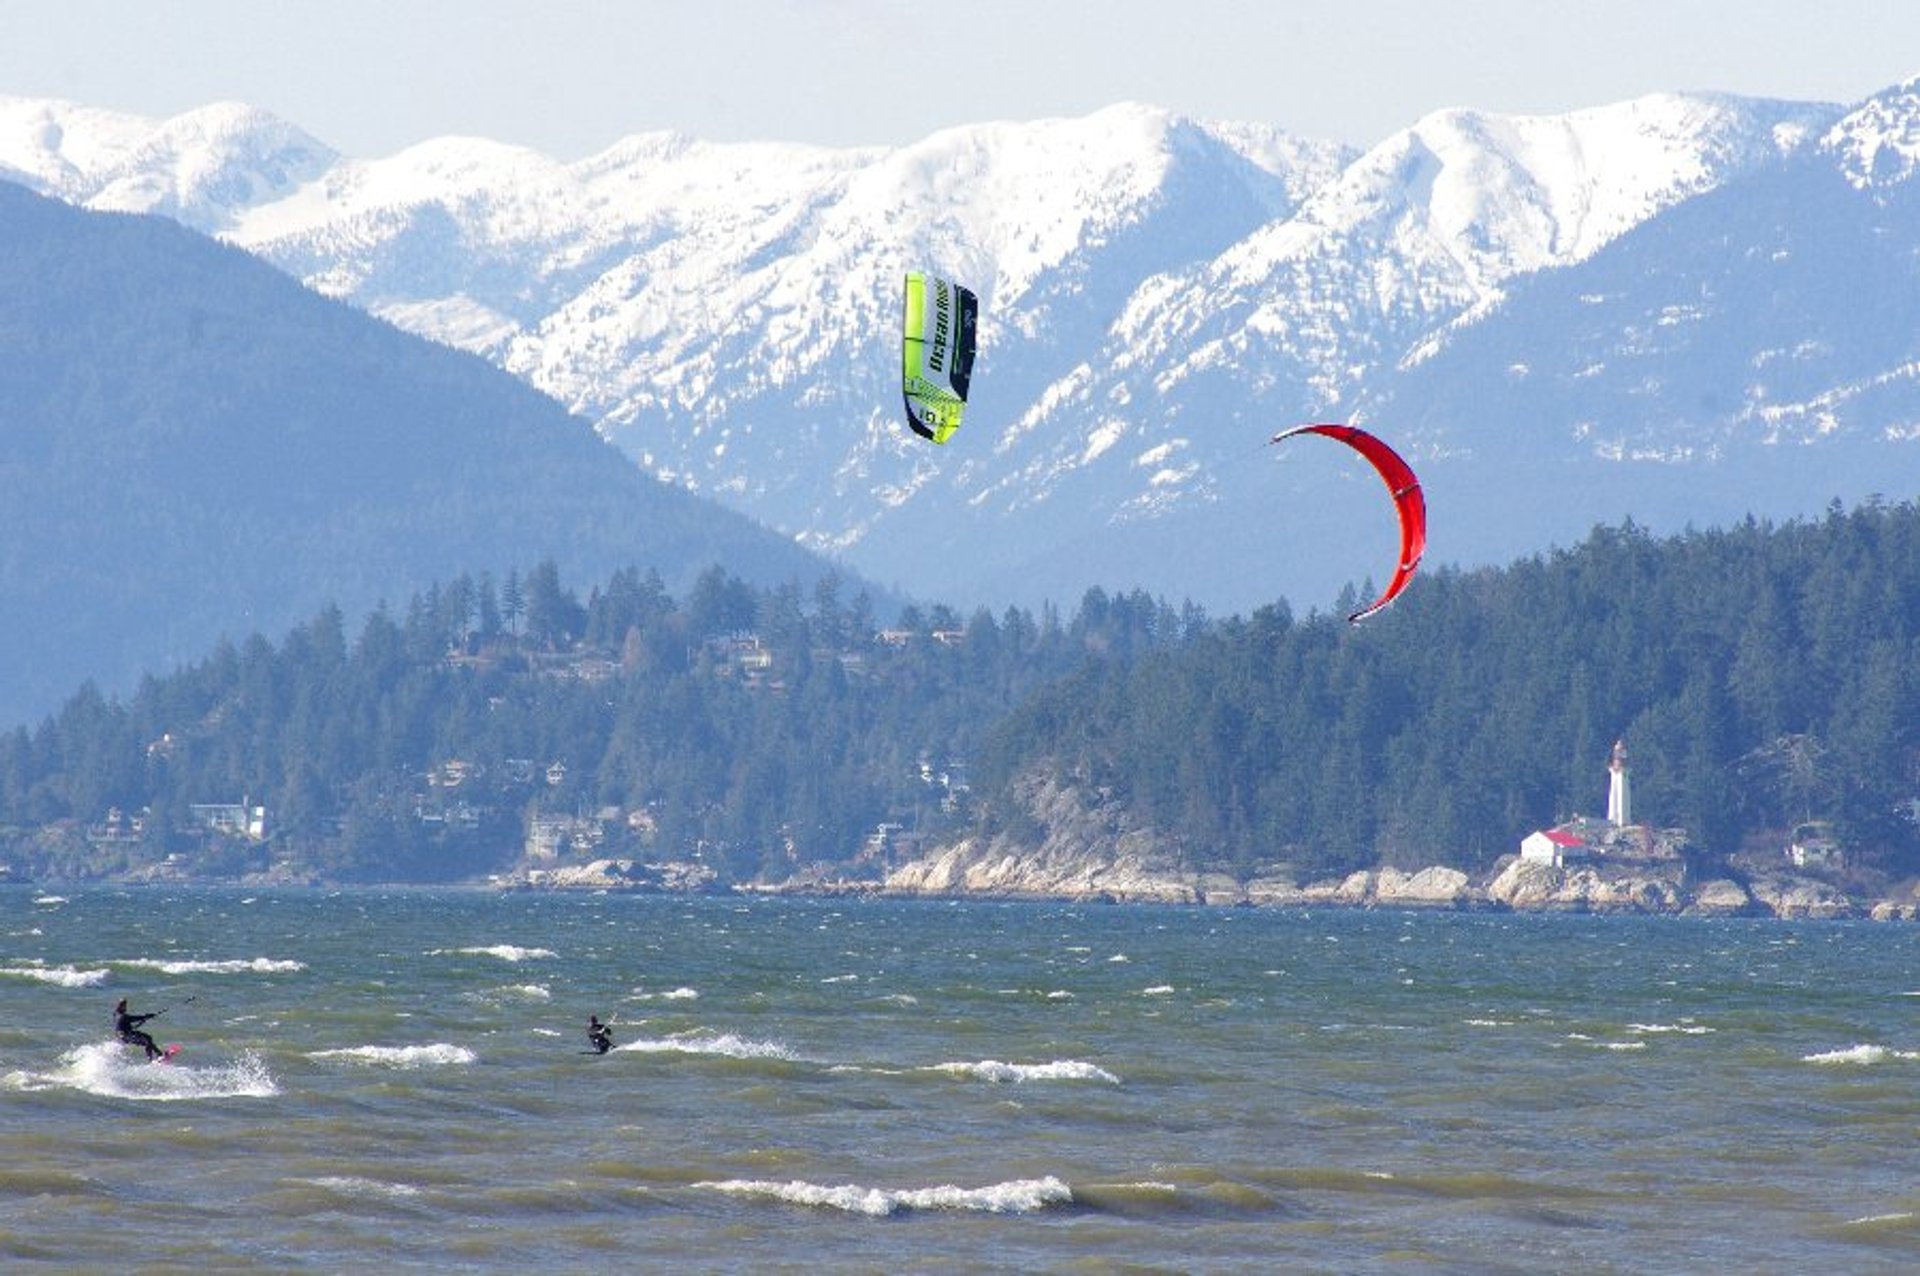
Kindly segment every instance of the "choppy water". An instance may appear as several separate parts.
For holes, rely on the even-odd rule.
[[[836,1269],[1504,1271],[1908,1270],[1920,1257],[1920,930],[1876,925],[1023,905],[398,893],[40,892],[0,889],[0,1261],[82,1269],[158,1266],[277,1270]],[[149,1026],[186,1049],[175,1064],[151,1067],[108,1039],[109,1007],[117,997],[170,1012]],[[616,1051],[583,1053],[586,1014],[616,1015]]]

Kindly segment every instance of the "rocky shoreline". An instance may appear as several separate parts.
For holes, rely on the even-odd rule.
[[[1355,872],[1341,878],[1302,884],[1276,877],[1239,881],[1225,874],[1190,871],[1128,853],[1073,858],[982,853],[965,841],[877,876],[846,875],[827,867],[783,880],[739,884],[730,889],[748,894],[886,898],[965,898],[1113,904],[1164,904],[1221,907],[1326,907],[1809,919],[1920,920],[1920,894],[1860,899],[1816,878],[1787,873],[1689,880],[1679,871],[1644,871],[1610,866],[1561,868],[1509,858],[1479,881],[1455,867],[1434,866],[1411,872],[1391,867]],[[519,871],[491,880],[500,889],[583,891],[712,891],[718,885],[709,879],[640,870],[627,860],[597,860],[590,863]]]
[[[1178,903],[1221,906],[1348,907],[1821,919],[1915,920],[1920,917],[1920,899],[1909,893],[1895,898],[1859,899],[1815,878],[1785,873],[1688,881],[1682,872],[1605,867],[1560,868],[1509,857],[1488,877],[1478,880],[1458,869],[1436,865],[1411,872],[1391,867],[1355,872],[1339,879],[1301,884],[1287,880],[1255,878],[1243,883],[1221,874],[1199,874],[1119,859],[1066,868],[1003,857],[985,860],[969,857],[964,846],[896,870],[877,883],[845,883],[852,891],[891,896],[974,896],[1085,901]]]

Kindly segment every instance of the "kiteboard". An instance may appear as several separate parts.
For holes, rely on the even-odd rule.
[[[151,1061],[156,1064],[164,1064],[169,1062],[181,1051],[182,1047],[180,1043],[169,1043],[163,1047],[162,1053]]]

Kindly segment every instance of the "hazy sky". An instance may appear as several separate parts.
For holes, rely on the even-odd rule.
[[[351,156],[377,157],[446,133],[481,135],[576,159],[631,133],[674,128],[706,139],[901,144],[954,124],[1083,114],[1120,100],[1146,102],[1203,118],[1270,122],[1304,135],[1367,145],[1437,109],[1458,106],[1508,113],[1548,113],[1605,104],[1666,88],[1848,103],[1920,73],[1920,5],[1907,0],[921,0],[199,0],[0,0],[0,95],[54,97],[160,117],[222,99],[258,104]]]

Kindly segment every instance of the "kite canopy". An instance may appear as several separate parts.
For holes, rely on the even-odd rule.
[[[1349,623],[1355,623],[1386,607],[1409,585],[1426,547],[1426,507],[1420,482],[1406,462],[1386,443],[1359,428],[1337,424],[1307,424],[1281,431],[1271,438],[1272,443],[1303,433],[1319,434],[1346,444],[1363,455],[1379,473],[1392,496],[1400,521],[1401,545],[1396,571],[1382,595],[1367,607],[1348,616]]]
[[[909,272],[905,279],[903,391],[909,425],[917,434],[943,445],[961,425],[974,357],[977,298],[971,290],[922,272]]]

